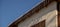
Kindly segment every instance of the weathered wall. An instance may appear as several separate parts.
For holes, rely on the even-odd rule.
[[[49,5],[50,6],[45,7],[37,13],[36,13],[27,19],[23,22],[22,21],[19,25],[18,23],[18,27],[30,27],[30,26],[42,21],[43,20],[47,19],[46,20],[46,27],[58,27],[56,26],[57,22],[57,11],[56,6],[57,8],[56,3],[57,2],[54,2]]]

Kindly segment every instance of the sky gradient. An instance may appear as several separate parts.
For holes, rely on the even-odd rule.
[[[22,15],[29,10],[36,4],[42,0],[0,0],[0,27],[8,27],[8,25],[20,16]]]

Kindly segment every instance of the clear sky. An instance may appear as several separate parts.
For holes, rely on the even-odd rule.
[[[8,27],[9,24],[20,16],[24,14],[27,10],[31,9],[34,5],[41,1],[42,0],[0,0],[0,27]]]

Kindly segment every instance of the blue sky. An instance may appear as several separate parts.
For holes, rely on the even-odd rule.
[[[36,4],[42,0],[0,0],[0,27],[8,27],[9,24],[20,16],[22,15],[30,9]]]

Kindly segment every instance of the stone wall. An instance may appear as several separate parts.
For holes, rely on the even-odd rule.
[[[46,20],[46,27],[57,27],[57,8],[56,4],[58,3],[55,2],[53,2],[50,4],[46,7],[45,7],[37,13],[36,13],[30,17],[28,18],[24,21],[18,24],[18,27],[31,27],[31,26],[40,22],[44,20]]]

